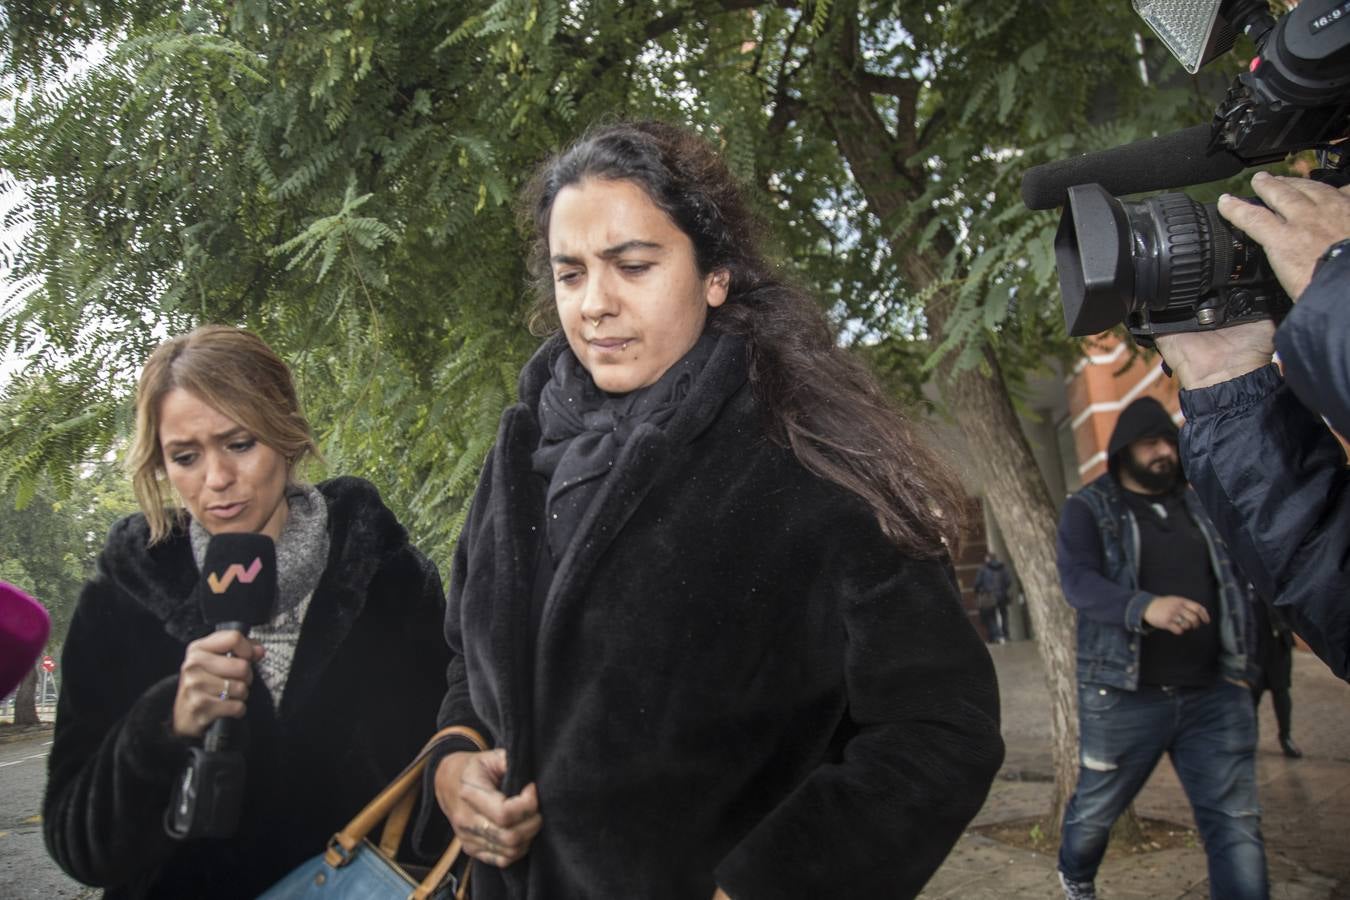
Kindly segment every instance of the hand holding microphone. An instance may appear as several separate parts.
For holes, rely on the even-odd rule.
[[[213,633],[189,644],[182,666],[173,712],[173,730],[182,737],[205,737],[204,746],[191,748],[190,759],[178,783],[164,820],[167,833],[177,839],[232,836],[241,814],[245,772],[240,725],[253,678],[252,663],[262,658],[262,648],[247,639],[250,628],[269,619],[277,591],[275,545],[265,534],[226,534],[213,535],[206,550],[198,592],[203,619],[214,628]]]
[[[180,737],[201,738],[211,724],[222,718],[241,719],[246,713],[246,703],[254,677],[252,664],[262,659],[264,651],[261,645],[251,641],[240,631],[221,630],[189,644],[180,672],[179,684],[174,706],[173,732]]]

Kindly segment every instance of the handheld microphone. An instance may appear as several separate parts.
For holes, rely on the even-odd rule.
[[[1032,167],[1024,174],[1021,190],[1025,205],[1032,210],[1052,209],[1065,204],[1069,187],[1099,183],[1112,197],[1186,186],[1229,178],[1239,173],[1249,165],[1259,164],[1259,160],[1247,161],[1228,150],[1213,146],[1211,125],[1203,124],[1154,138],[1141,140],[1127,145]]]
[[[5,697],[22,682],[45,645],[50,631],[50,619],[45,609],[33,598],[13,585],[0,581],[0,698]]]
[[[216,631],[230,630],[241,632],[246,638],[252,626],[267,621],[275,601],[277,586],[275,544],[269,536],[251,533],[226,533],[213,536],[208,543],[202,568],[202,577],[197,590],[203,618]],[[229,749],[230,742],[234,739],[238,724],[234,719],[222,718],[213,722],[206,732],[205,746],[208,751]]]
[[[167,834],[178,840],[201,837],[230,837],[236,830],[242,809],[245,771],[240,723],[231,718],[219,718],[207,728],[203,747],[191,747],[189,760],[176,787],[164,819]],[[207,547],[197,594],[204,620],[217,631],[232,630],[248,635],[251,626],[267,621],[277,593],[276,548],[271,538],[260,534],[228,534],[213,535]]]

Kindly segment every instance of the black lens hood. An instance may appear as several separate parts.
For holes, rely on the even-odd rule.
[[[1131,233],[1123,206],[1098,183],[1069,187],[1068,199],[1055,239],[1055,251],[1067,331],[1071,336],[1086,336],[1099,333],[1121,323],[1129,310],[1134,291],[1134,271],[1130,245]]]

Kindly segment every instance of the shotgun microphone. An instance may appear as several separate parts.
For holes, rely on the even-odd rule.
[[[1116,196],[1181,187],[1229,178],[1254,164],[1223,148],[1214,146],[1212,126],[1205,124],[1122,146],[1033,167],[1024,174],[1021,190],[1025,205],[1032,210],[1051,209],[1066,204],[1068,188],[1088,184],[1100,184],[1109,195]]]

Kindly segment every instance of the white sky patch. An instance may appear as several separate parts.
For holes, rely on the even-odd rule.
[[[29,294],[39,286],[38,282],[17,284],[9,263],[31,232],[31,226],[22,212],[28,201],[25,183],[0,171],[0,317],[6,316],[24,302]],[[108,57],[109,47],[100,41],[86,45],[60,78],[60,82],[67,85],[81,78]],[[19,370],[43,349],[42,343],[25,353],[17,353],[13,347],[0,346],[0,392],[4,389]],[[16,105],[13,80],[7,77],[0,85],[0,127],[8,127],[13,121]],[[30,95],[31,91],[16,98],[20,103]]]

